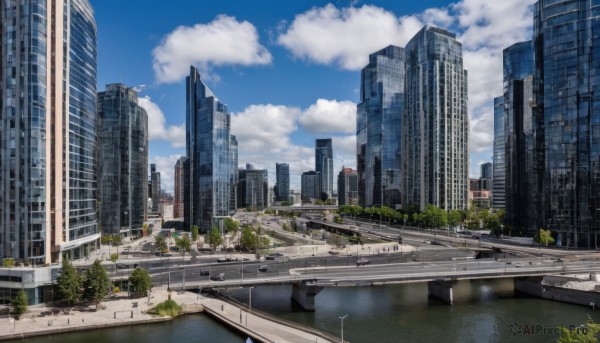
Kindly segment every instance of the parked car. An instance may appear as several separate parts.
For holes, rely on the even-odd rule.
[[[225,276],[224,273],[219,273],[221,274],[216,274],[210,277],[211,280],[216,281],[223,281],[225,280]]]
[[[257,269],[261,272],[265,272],[269,270],[268,269],[267,265],[262,265]]]
[[[200,275],[209,275],[210,271],[209,273],[209,270],[201,270],[200,273]]]
[[[367,265],[370,264],[370,260],[366,258],[359,258],[356,263],[357,266]]]
[[[222,262],[227,262],[227,259],[224,257],[219,257],[221,258],[217,258],[217,262],[221,263]]]

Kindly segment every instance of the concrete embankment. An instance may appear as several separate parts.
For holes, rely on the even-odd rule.
[[[539,277],[530,277],[516,278],[514,281],[514,289],[519,292],[550,300],[580,305],[588,306],[594,308],[600,306],[600,282],[597,281],[597,277],[593,274],[575,275],[555,275]]]

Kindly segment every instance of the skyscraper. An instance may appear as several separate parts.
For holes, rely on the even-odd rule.
[[[535,127],[532,109],[533,93],[534,54],[532,40],[515,44],[503,50],[504,108],[504,126],[505,158],[504,162],[505,178],[505,204],[506,210],[505,223],[513,229],[521,231],[532,229],[540,223],[540,214],[537,184],[537,174],[534,169]]]
[[[333,193],[333,159],[332,138],[327,139],[316,139],[315,152],[315,169],[321,176],[321,194],[320,196],[321,200],[326,200],[332,197]]]
[[[138,105],[136,91],[121,84],[111,84],[106,86],[106,91],[98,93],[98,155],[100,163],[98,164],[99,176],[98,181],[99,197],[99,221],[103,234],[119,234],[123,236],[140,235],[143,228],[143,224],[147,217],[147,196],[148,134],[148,117],[146,111]]]
[[[0,257],[10,257],[40,263],[57,263],[61,256],[76,259],[85,256],[98,245],[100,235],[98,229],[96,199],[97,194],[96,71],[97,61],[96,26],[92,8],[87,0],[51,1],[3,1],[0,10],[0,141]]]
[[[404,49],[396,46],[389,46],[369,56],[369,64],[361,70],[361,81],[360,102],[357,107],[357,164],[359,183],[358,188],[360,205],[366,207],[383,205],[394,208],[401,206],[401,191],[402,187],[401,166],[401,133],[402,115],[404,108],[404,88],[405,66]]]
[[[267,170],[245,169],[239,169],[238,188],[238,203],[240,207],[248,208],[252,211],[261,211],[268,207],[268,177]]]
[[[467,72],[463,67],[462,44],[457,41],[454,34],[436,27],[425,26],[406,45],[405,109],[402,127],[405,190],[406,205],[413,204],[423,209],[428,203],[443,209],[466,209],[468,204],[469,124],[467,112]]]
[[[309,202],[312,200],[317,200],[320,198],[321,190],[321,179],[320,173],[313,171],[305,172],[301,175],[301,196],[302,202]]]
[[[182,156],[177,160],[175,165],[174,176],[174,218],[184,218],[184,205],[185,183],[185,163],[188,157]]]
[[[490,162],[485,162],[487,163],[483,163],[480,165],[481,171],[481,178],[491,180],[493,175],[493,164]]]
[[[493,168],[492,191],[492,208],[504,210],[506,206],[505,191],[505,156],[506,152],[505,135],[505,124],[504,97],[502,96],[494,98],[494,130],[493,153]]]
[[[343,168],[338,175],[338,205],[358,205],[358,173],[350,168]]]
[[[150,167],[151,189],[151,193],[152,205],[151,211],[155,214],[159,213],[162,192],[161,185],[161,177],[160,172],[158,172],[156,168],[156,164],[151,164]]]
[[[290,190],[290,184],[289,163],[276,163],[276,201],[284,202],[289,202]]]
[[[237,187],[239,174],[238,169],[238,143],[237,139],[235,135],[230,135],[230,190],[230,212],[234,214],[238,206],[237,200]]]
[[[600,55],[600,4],[594,0],[574,0],[556,1],[540,0],[534,6],[534,16],[535,82],[534,121],[536,128],[535,162],[543,180],[542,188],[544,228],[557,232],[557,244],[592,248],[597,247],[600,233]]]
[[[230,134],[230,115],[225,105],[219,101],[209,88],[201,81],[199,71],[194,67],[190,67],[190,74],[186,79],[186,150],[189,161],[189,196],[185,200],[189,205],[184,205],[188,211],[185,215],[185,226],[199,225],[201,231],[206,232],[214,226],[220,226],[222,219],[232,213],[231,204],[232,157],[231,152],[232,140]]]

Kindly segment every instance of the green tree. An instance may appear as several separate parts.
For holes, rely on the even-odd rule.
[[[246,226],[242,231],[241,237],[240,240],[240,248],[252,251],[256,251],[256,250],[258,246],[258,237],[253,231],[250,226]]]
[[[185,252],[189,252],[191,248],[191,242],[189,238],[187,233],[184,233],[181,238],[176,238],[176,246],[180,249],[180,253],[182,253],[184,257],[185,256]]]
[[[403,225],[406,226],[406,222],[408,221],[409,217],[409,215],[405,213],[405,214],[402,215]]]
[[[16,299],[12,300],[12,304],[14,308],[14,310],[17,315],[17,319],[19,319],[21,315],[27,312],[28,306],[28,298],[24,290],[20,289],[17,294]]]
[[[548,244],[553,244],[556,240],[552,237],[551,230],[545,230],[541,227],[538,232],[534,238],[534,241],[542,245],[548,246]]]
[[[84,291],[83,298],[87,300],[93,300],[96,305],[96,310],[98,309],[98,305],[103,298],[108,294],[111,284],[107,271],[104,266],[103,267],[98,259],[86,270],[84,277],[83,284]]]
[[[227,233],[233,232],[235,232],[238,230],[240,223],[231,218],[226,218],[224,219],[225,229]]]
[[[2,262],[2,266],[5,268],[10,268],[14,267],[15,263],[15,262],[14,258],[3,258]]]
[[[211,249],[214,251],[217,247],[223,243],[223,239],[222,236],[217,227],[213,227],[210,232],[206,235],[207,240],[210,245]]]
[[[143,236],[147,236],[149,234],[148,231],[149,226],[148,223],[144,223],[143,226]]]
[[[155,247],[158,252],[163,252],[168,250],[168,246],[166,241],[164,237],[160,234],[155,237]]]
[[[462,215],[461,217],[461,212],[458,210],[453,209],[448,212],[448,224],[452,227],[454,227],[460,223],[461,221]]]
[[[153,285],[150,275],[146,269],[136,268],[132,273],[129,278],[129,282],[131,285],[131,291],[133,296],[138,297],[143,297],[148,295],[148,291],[152,289]]]
[[[574,328],[568,328],[564,326],[559,327],[561,333],[558,339],[557,338],[557,343],[598,343],[598,335],[600,332],[600,324],[596,324],[588,314],[588,319],[586,323],[578,327]]]
[[[63,259],[61,268],[58,275],[56,284],[57,294],[59,300],[65,300],[71,305],[72,305],[81,299],[81,287],[82,281],[80,276],[77,271],[68,259]]]
[[[261,249],[265,249],[269,248],[270,244],[270,240],[269,238],[265,236],[261,236],[259,239],[259,245]]]
[[[191,231],[192,241],[196,241],[198,238],[199,231],[199,227],[197,225],[193,225],[191,229]]]
[[[114,253],[110,255],[110,259],[112,263],[113,262],[114,263],[118,261],[119,255],[116,253]]]
[[[343,224],[343,218],[338,215],[337,215],[335,216],[334,217],[334,223],[341,224]]]

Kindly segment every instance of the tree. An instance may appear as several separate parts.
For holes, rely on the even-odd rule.
[[[403,214],[402,217],[403,222],[403,226],[406,226],[406,222],[409,218],[409,215],[407,214]]]
[[[240,223],[231,218],[225,218],[224,220],[225,228],[227,233],[234,232],[235,232],[238,230]]]
[[[270,239],[269,238],[265,236],[261,236],[259,239],[259,245],[261,249],[265,249],[269,247],[270,243]]]
[[[96,305],[96,310],[98,309],[98,305],[103,298],[108,294],[111,284],[105,267],[101,265],[100,261],[96,260],[85,272],[83,283],[84,292],[83,297],[87,300],[93,300]]]
[[[189,238],[187,233],[184,233],[181,238],[176,238],[176,245],[180,250],[180,251],[185,257],[185,252],[189,252],[191,247],[191,242]]]
[[[250,226],[246,226],[242,231],[242,232],[240,240],[240,246],[242,249],[246,249],[251,251],[255,251],[257,249],[258,243],[258,239],[256,235],[252,230]]]
[[[588,319],[586,323],[582,325],[575,328],[571,327],[568,328],[564,326],[559,327],[561,332],[560,336],[557,340],[557,343],[599,343],[597,338],[600,331],[600,324],[596,324],[588,314]]]
[[[551,231],[552,230],[545,230],[541,227],[538,232],[534,238],[534,241],[541,245],[549,246],[547,245],[549,244],[554,244],[555,240],[552,236]]]
[[[114,253],[110,255],[110,258],[111,262],[116,263],[119,257],[120,256],[116,253]]]
[[[153,285],[150,275],[146,269],[136,268],[132,273],[129,278],[129,282],[131,286],[132,295],[134,295],[137,297],[143,297],[148,295],[148,291],[152,289]]]
[[[206,237],[213,251],[220,245],[224,242],[222,236],[217,227],[213,227]]]
[[[58,296],[59,300],[65,300],[71,305],[72,305],[81,299],[81,278],[77,271],[73,266],[69,260],[65,258],[62,262],[62,266],[59,272],[57,279],[57,284],[56,284]]]
[[[343,222],[342,216],[341,218],[339,215],[336,215],[334,218],[334,223],[338,224],[342,224]]]
[[[16,299],[12,300],[12,304],[14,308],[14,310],[17,315],[17,319],[19,319],[21,315],[27,312],[28,302],[28,298],[24,290],[20,289],[17,294]]]
[[[168,250],[168,246],[166,241],[164,237],[160,234],[156,236],[155,241],[155,247],[158,252],[163,252]]]
[[[199,231],[199,227],[197,225],[193,225],[191,229],[191,231],[192,241],[196,241],[198,238]]]
[[[454,210],[450,210],[448,214],[448,223],[451,227],[455,227],[457,225],[461,222],[461,214],[459,210],[453,209]]]
[[[144,223],[143,226],[143,236],[147,236],[149,234],[148,230],[149,226],[148,223]]]
[[[10,268],[14,267],[15,263],[14,258],[3,258],[2,262],[2,266],[5,268]]]

